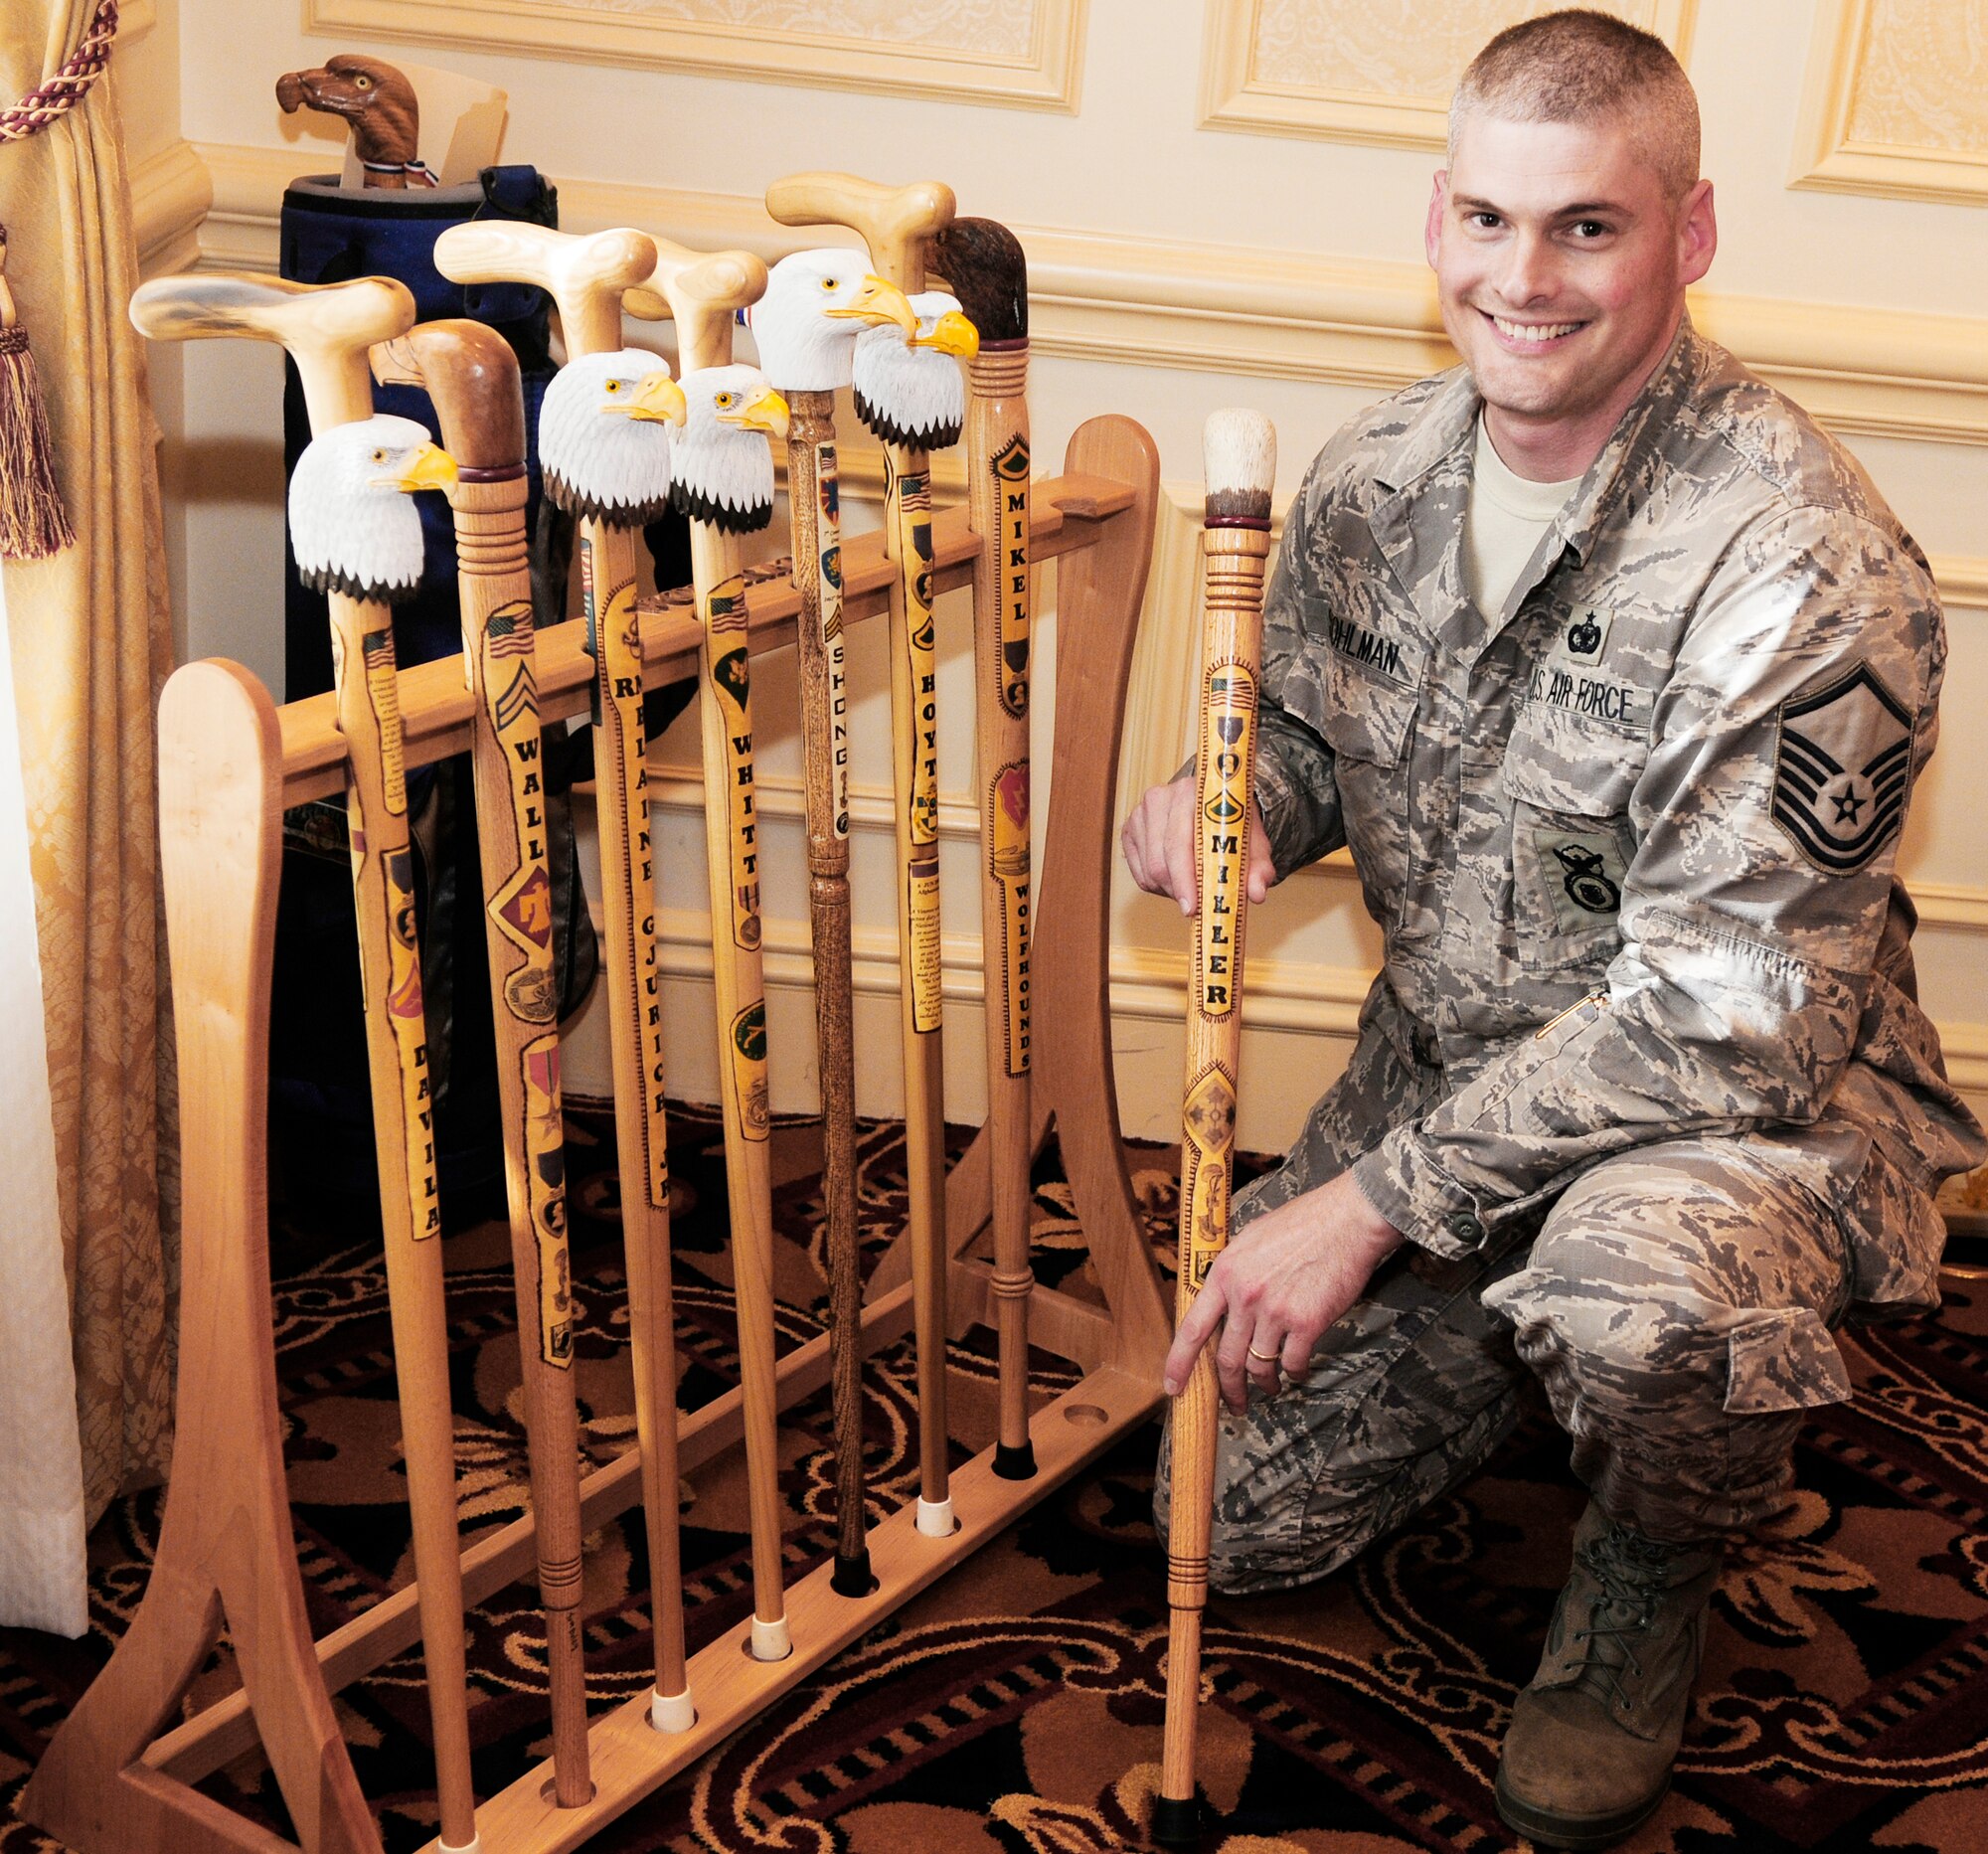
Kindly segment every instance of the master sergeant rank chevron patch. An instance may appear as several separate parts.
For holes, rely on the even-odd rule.
[[[1913,717],[1862,661],[1822,689],[1787,699],[1779,710],[1772,816],[1807,860],[1826,873],[1847,874],[1865,867],[1902,828],[1909,780]]]

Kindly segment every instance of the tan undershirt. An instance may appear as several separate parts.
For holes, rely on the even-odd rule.
[[[1480,414],[1477,425],[1472,482],[1466,509],[1463,537],[1463,565],[1466,590],[1480,613],[1494,622],[1543,535],[1578,485],[1580,478],[1551,483],[1534,482],[1516,475],[1499,456]]]

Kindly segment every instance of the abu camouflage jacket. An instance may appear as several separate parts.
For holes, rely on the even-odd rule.
[[[1386,1130],[1355,1171],[1380,1212],[1420,1245],[1453,1256],[1517,1234],[1577,1171],[1637,1145],[1684,1136],[1743,1138],[1835,1206],[1850,1232],[1861,1303],[1931,1302],[1943,1231],[1930,1199],[1940,1177],[1988,1157],[1980,1128],[1946,1082],[1935,1030],[1915,1002],[1910,904],[1893,869],[1912,783],[1932,751],[1946,638],[1926,561],[1848,453],[1686,321],[1669,355],[1555,522],[1500,611],[1480,615],[1464,591],[1461,540],[1479,399],[1462,368],[1420,383],[1350,421],[1315,461],[1293,506],[1266,598],[1259,795],[1280,874],[1348,844],[1386,951],[1360,1034],[1386,1038],[1430,1081],[1436,1104]]]

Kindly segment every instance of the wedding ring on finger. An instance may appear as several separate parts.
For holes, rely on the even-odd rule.
[[[1285,1388],[1286,1380],[1281,1363],[1281,1351],[1261,1351],[1251,1345],[1246,1348],[1248,1358],[1256,1365],[1269,1366],[1275,1374],[1273,1382],[1265,1383],[1259,1378],[1254,1379],[1260,1391],[1267,1397],[1275,1397]],[[1254,1378],[1254,1369],[1252,1365],[1249,1374]]]

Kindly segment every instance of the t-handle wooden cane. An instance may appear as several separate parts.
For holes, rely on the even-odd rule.
[[[556,1799],[569,1807],[590,1799],[580,1603],[582,1582],[579,1422],[573,1370],[573,1309],[565,1189],[559,1037],[530,567],[525,521],[528,493],[524,411],[517,358],[502,337],[481,323],[445,320],[428,323],[373,352],[376,378],[424,387],[458,471],[447,491],[454,519],[465,681],[476,702],[472,763],[485,899],[485,917],[539,1580],[546,1616]]]
[[[435,1754],[442,1844],[461,1851],[475,1848],[448,1345],[428,1077],[392,620],[386,604],[335,589],[329,594],[338,717],[352,761],[348,806],[362,987],[390,1305]],[[129,313],[139,331],[156,340],[230,336],[273,341],[286,349],[297,367],[314,435],[372,417],[368,350],[412,327],[416,306],[404,284],[379,276],[319,287],[214,272],[153,280],[135,291]]]
[[[1275,462],[1275,434],[1268,419],[1253,411],[1214,413],[1205,424],[1205,590],[1196,800],[1198,895],[1184,1092],[1176,1319],[1184,1316],[1228,1237],[1240,1051],[1247,832],[1257,733],[1262,598]],[[1212,1347],[1204,1347],[1173,1406],[1169,1578],[1170,1624],[1161,1785],[1153,1803],[1152,1838],[1166,1846],[1195,1846],[1200,1826],[1194,1778],[1199,1700],[1202,1617],[1207,1596],[1218,1399]]]
[[[584,236],[569,234],[521,221],[482,220],[446,229],[435,242],[436,268],[456,282],[530,282],[548,291],[558,311],[569,358],[621,348],[621,294],[633,281],[648,276],[655,263],[654,244],[645,234],[625,228]]]
[[[936,670],[931,605],[930,481],[925,451],[893,442],[887,446],[886,548],[901,563],[889,609],[901,898],[902,1015],[906,1099],[906,1138],[920,1426],[920,1489],[915,1526],[925,1536],[948,1537],[954,1527],[950,1496],[945,1375],[946,1319],[945,1183],[935,707]],[[845,173],[809,172],[779,180],[766,190],[767,212],[784,225],[845,225],[865,237],[874,270],[911,296],[923,288],[926,242],[953,219],[954,195],[943,183],[921,182],[894,190]]]
[[[623,1238],[628,1276],[630,1339],[651,1584],[656,1675],[650,1715],[660,1731],[687,1731],[696,1716],[687,1681],[678,1531],[677,1406],[660,979],[654,933],[655,890],[643,723],[643,670],[636,615],[636,529],[648,512],[632,506],[581,513],[578,529],[587,627],[595,662],[596,813],[604,907],[602,920]],[[485,221],[447,229],[436,242],[436,268],[459,282],[524,281],[547,289],[559,310],[571,363],[621,350],[621,293],[655,268],[655,246],[640,232],[617,230],[580,238],[518,222]]]
[[[930,240],[929,266],[945,279],[978,333],[978,351],[966,362],[969,391],[966,430],[970,524],[980,543],[973,579],[978,773],[981,796],[983,965],[990,971],[986,1025],[989,1150],[998,1352],[999,1432],[993,1471],[1007,1478],[1028,1478],[1036,1472],[1028,1407],[1028,1297],[1035,1284],[1030,1254],[1032,1142],[1030,1086],[1031,775],[1028,716],[1032,605],[1029,554],[1030,430],[1026,393],[1029,352],[1025,255],[1013,234],[992,219],[959,218]]]
[[[782,1660],[792,1647],[785,1611],[781,1547],[768,1096],[746,613],[739,541],[714,508],[701,515],[692,501],[691,542],[694,592],[701,625],[700,717],[714,971],[729,1211],[737,1296],[754,1599],[749,1651],[758,1660]],[[767,282],[764,263],[745,252],[700,254],[657,239],[658,264],[645,286],[625,298],[630,313],[647,316],[666,310],[677,325],[680,381],[688,397],[701,376],[730,366],[736,314],[759,298]],[[685,490],[683,466],[673,462],[674,493]]]

